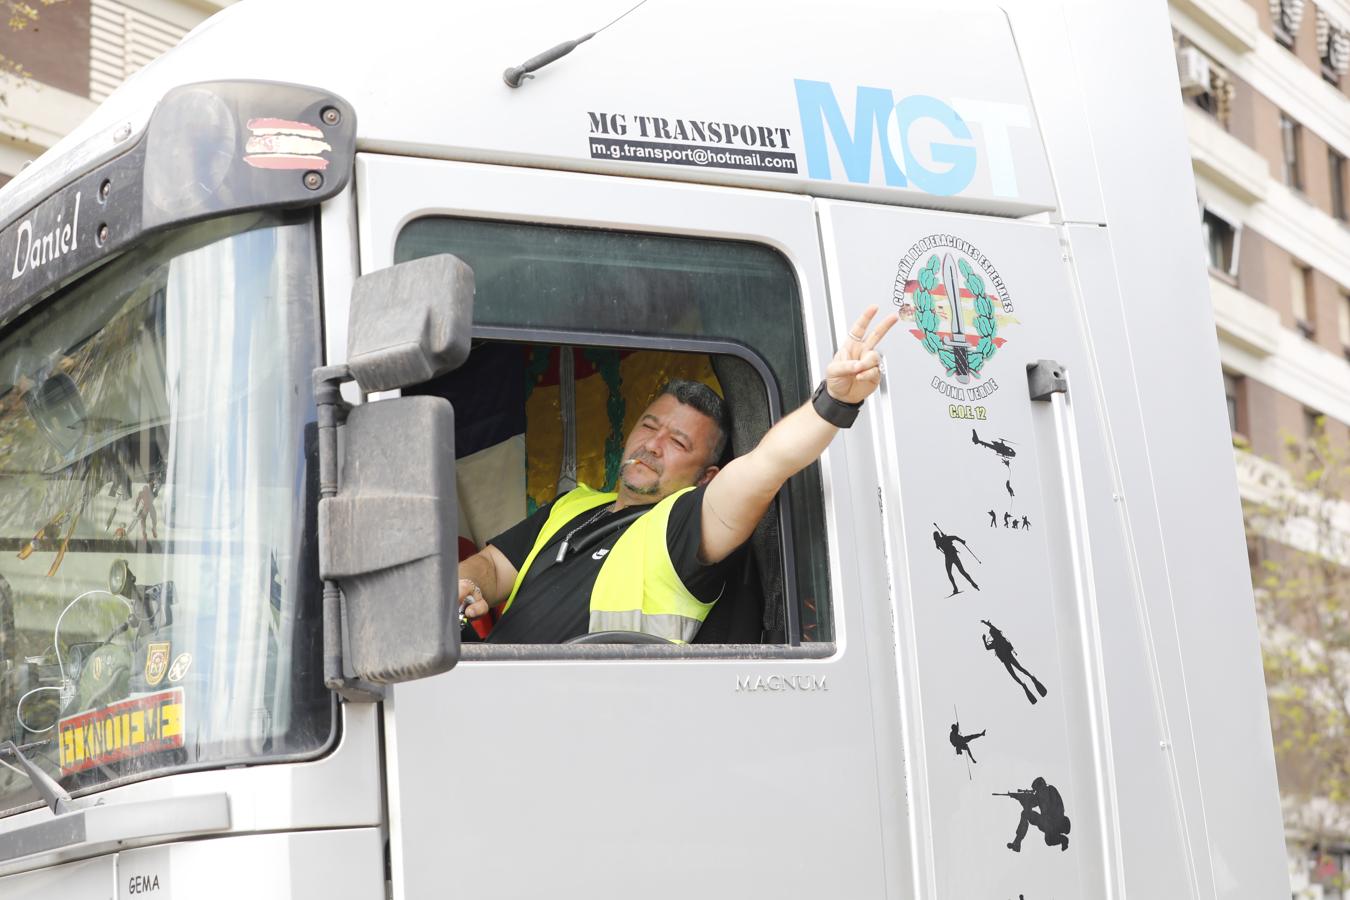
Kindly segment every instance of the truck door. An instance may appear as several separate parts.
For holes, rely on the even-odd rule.
[[[595,897],[774,896],[880,896],[886,892],[881,807],[899,808],[879,787],[865,643],[845,639],[864,619],[862,595],[885,596],[878,565],[863,583],[855,556],[841,561],[840,546],[852,546],[856,508],[875,509],[875,494],[852,496],[843,440],[785,490],[748,567],[762,606],[752,621],[728,624],[720,641],[664,646],[470,645],[453,673],[394,688],[385,702],[392,870],[396,896],[511,897],[572,894]],[[718,381],[749,434],[732,434],[739,450],[774,417],[804,401],[834,349],[814,210],[810,198],[645,181],[367,155],[357,161],[362,271],[433,252],[455,252],[476,269],[474,384],[445,387],[456,403],[464,538],[472,550],[569,483],[613,477],[604,443],[646,404],[630,385],[653,387],[666,370]],[[490,422],[499,434],[474,436],[466,426]],[[528,383],[524,413],[515,411],[522,374]],[[587,460],[583,445],[600,435],[598,458]]]
[[[981,217],[821,201],[819,210],[836,321],[845,323],[873,302],[902,316],[885,349],[885,378],[873,422],[886,545],[898,633],[897,648],[905,708],[905,745],[918,884],[934,897],[1100,897],[1177,895],[1179,885],[1193,883],[1174,768],[1159,750],[1158,735],[1165,732],[1158,697],[1154,640],[1140,611],[1135,563],[1112,494],[1112,426],[1118,440],[1136,424],[1121,408],[1114,417],[1099,401],[1084,316],[1055,226]],[[1050,372],[1068,376],[1069,394],[1037,402],[1029,394],[1027,365],[1043,358],[1056,361]]]

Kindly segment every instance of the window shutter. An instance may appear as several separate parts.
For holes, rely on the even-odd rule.
[[[1272,19],[1276,27],[1282,29],[1292,35],[1297,31],[1302,20],[1305,9],[1304,0],[1268,0]]]
[[[91,0],[90,18],[91,25],[90,76],[91,99],[100,102],[108,97],[122,82],[151,61],[177,44],[187,32],[182,27],[131,7],[117,0]]]

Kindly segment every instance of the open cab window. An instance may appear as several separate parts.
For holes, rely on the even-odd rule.
[[[441,217],[414,220],[399,234],[396,262],[450,252],[472,266],[476,278],[475,346],[465,367],[418,390],[447,396],[455,406],[461,557],[470,555],[499,533],[577,483],[602,489],[614,486],[625,440],[640,414],[665,382],[678,378],[706,383],[725,398],[731,414],[730,456],[749,451],[773,422],[810,392],[799,287],[790,264],[773,249],[745,242]],[[743,572],[700,630],[694,644],[790,644],[833,640],[820,473],[814,465],[790,480],[750,541]]]

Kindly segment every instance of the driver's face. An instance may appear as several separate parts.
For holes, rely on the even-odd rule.
[[[641,502],[654,503],[685,487],[706,483],[717,470],[711,464],[719,430],[714,420],[695,409],[680,402],[672,395],[662,394],[645,410],[627,439],[623,457],[626,462],[620,470],[620,485]]]

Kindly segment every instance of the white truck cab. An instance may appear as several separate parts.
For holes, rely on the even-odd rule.
[[[218,14],[126,85],[0,195],[0,743],[0,898],[599,897],[1264,898],[1289,894],[1256,624],[1165,5],[1094,2],[800,3],[629,2],[351,5],[249,0]],[[623,436],[656,388],[673,376],[712,384],[731,407],[735,454],[808,397],[849,326],[871,304],[901,317],[884,344],[884,384],[818,462],[789,481],[743,554],[742,573],[690,643],[506,644],[480,640],[453,615],[455,562],[575,483],[612,486]],[[522,61],[594,31],[569,52]]]

